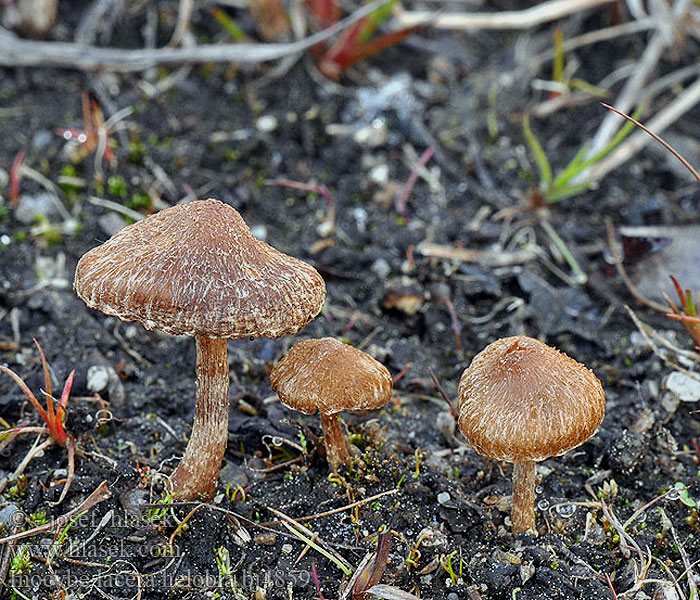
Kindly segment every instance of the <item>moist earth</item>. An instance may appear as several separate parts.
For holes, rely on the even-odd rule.
[[[16,372],[43,403],[45,386],[35,338],[48,358],[55,396],[75,369],[66,427],[76,440],[75,477],[65,499],[57,505],[68,472],[67,449],[48,445],[15,476],[20,463],[47,436],[25,433],[3,448],[0,464],[3,533],[45,527],[3,551],[4,598],[337,598],[349,593],[349,574],[377,549],[381,533],[390,532],[390,551],[381,580],[384,598],[403,598],[398,590],[428,599],[534,599],[649,598],[692,598],[700,557],[698,405],[672,398],[663,386],[676,355],[654,351],[625,308],[675,348],[693,350],[683,326],[636,302],[615,271],[604,225],[684,225],[698,219],[697,185],[651,150],[642,152],[590,190],[542,208],[535,205],[538,170],[522,134],[521,115],[547,98],[531,81],[551,78],[551,60],[531,74],[518,53],[524,40],[536,48],[551,47],[552,26],[534,32],[461,34],[426,30],[351,70],[337,84],[323,80],[307,55],[279,74],[271,66],[199,65],[185,71],[161,68],[127,75],[82,74],[67,70],[0,69],[0,362]],[[165,335],[91,311],[72,292],[73,271],[79,257],[133,219],[120,207],[147,214],[183,200],[215,197],[236,207],[258,238],[315,266],[327,282],[328,298],[322,314],[294,337],[230,340],[231,400],[228,449],[213,502],[185,502],[167,496],[165,482],[184,450],[194,411],[194,341]],[[489,461],[465,447],[455,427],[457,383],[472,357],[494,339],[520,333],[539,338],[593,369],[607,395],[607,414],[596,436],[575,450],[537,464],[537,536],[510,534],[511,465]],[[326,336],[339,337],[384,362],[396,380],[393,400],[380,412],[343,414],[357,460],[332,476],[323,457],[319,416],[294,413],[281,405],[269,386],[268,372],[295,341]],[[531,124],[556,172],[595,132],[604,112],[596,101],[570,105]],[[577,50],[578,78],[595,83],[644,49],[645,37],[627,36]],[[107,155],[74,140],[86,125],[81,95],[86,92],[106,118],[128,105],[133,110],[109,132]],[[0,412],[5,426],[42,423],[13,380],[0,376]],[[111,45],[138,45],[146,14],[136,11],[115,28]],[[585,285],[576,282],[566,261],[541,224],[545,218],[588,276]],[[471,262],[431,256],[426,244],[490,252]],[[658,76],[695,60],[698,45],[691,39],[659,67]],[[565,22],[569,36],[610,25],[608,12]],[[73,520],[51,522],[77,508],[106,480],[110,495]],[[434,150],[402,209],[395,201],[427,148]],[[205,16],[192,25],[202,42],[222,36],[217,23]],[[79,3],[60,18],[56,35],[70,37],[84,3]],[[27,168],[15,198],[9,181],[14,159],[22,151]],[[275,179],[326,186],[332,205],[322,195],[274,184]],[[697,140],[697,120],[689,117],[674,125],[675,135]],[[310,530],[295,534],[272,509],[303,522]],[[161,10],[163,37],[172,23],[172,8]],[[153,88],[171,74],[177,76],[158,94]]]

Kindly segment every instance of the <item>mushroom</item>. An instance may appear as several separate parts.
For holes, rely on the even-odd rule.
[[[516,336],[500,339],[490,344],[476,356],[461,377],[459,385],[459,427],[468,442],[479,454],[492,459],[513,463],[513,503],[511,517],[513,533],[536,531],[534,504],[535,490],[535,462],[561,455],[582,444],[595,434],[603,419],[605,411],[605,396],[600,382],[591,370],[558,350],[530,337]]]
[[[283,404],[290,408],[307,414],[320,413],[327,459],[332,471],[336,472],[342,464],[348,464],[351,456],[343,431],[339,413],[344,410],[372,410],[381,408],[392,398],[393,380],[387,368],[369,355],[334,338],[328,337],[301,341],[294,345],[270,372],[271,385]]]
[[[195,201],[169,208],[122,229],[103,244],[87,252],[77,263],[74,287],[78,295],[88,306],[125,321],[138,321],[148,330],[156,329],[168,334],[193,336],[196,341],[196,372],[197,386],[195,412],[191,435],[184,456],[171,477],[172,491],[180,497],[191,498],[213,496],[228,437],[229,373],[226,338],[277,337],[297,332],[319,314],[325,299],[325,283],[315,268],[256,239],[235,208],[216,200],[211,200]]]

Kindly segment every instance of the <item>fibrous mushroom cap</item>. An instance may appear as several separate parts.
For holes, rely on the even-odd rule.
[[[393,384],[391,375],[386,367],[367,354],[333,338],[322,338],[301,341],[294,345],[272,370],[270,380],[272,387],[286,406],[311,415],[317,411],[331,415],[344,410],[372,410],[381,408],[391,399]]]
[[[472,364],[463,372],[459,385],[459,427],[467,440],[479,454],[493,459],[511,462],[538,461],[562,454],[588,440],[599,428],[605,413],[605,396],[600,382],[592,371],[563,353],[537,340],[524,336],[516,336],[498,340],[489,345],[473,359]]]
[[[87,252],[78,263],[75,276],[75,290],[88,306],[125,321],[140,321],[148,330],[157,329],[169,334],[226,338],[256,337],[261,336],[276,337],[297,332],[319,313],[325,300],[325,284],[319,273],[310,265],[287,255],[256,239],[237,211],[229,205],[211,199],[204,201],[195,201],[171,207],[124,228],[103,244]]]

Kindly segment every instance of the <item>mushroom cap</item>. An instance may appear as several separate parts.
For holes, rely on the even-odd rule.
[[[605,414],[605,396],[600,382],[591,370],[558,350],[530,337],[516,336],[496,340],[478,354],[462,375],[459,384],[459,427],[467,440],[479,454],[490,458],[509,462],[538,461],[562,454],[588,440],[599,428]]]
[[[238,212],[226,203],[211,199],[173,206],[122,229],[103,244],[87,252],[77,263],[74,286],[77,294],[88,306],[125,321],[139,321],[147,330],[157,329],[169,334],[219,338],[276,337],[297,332],[319,313],[324,303],[326,290],[324,280],[314,268],[298,259],[289,256],[256,239]]]
[[[273,390],[279,395],[281,402],[290,408],[308,414],[319,411],[328,415],[345,410],[372,410],[381,408],[391,399],[393,384],[391,375],[386,367],[367,354],[334,338],[302,340],[293,346],[271,371],[270,380]]]

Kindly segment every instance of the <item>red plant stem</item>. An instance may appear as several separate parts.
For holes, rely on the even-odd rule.
[[[414,267],[415,265],[414,253],[415,247],[414,245],[411,245],[407,248],[406,253],[406,260],[408,264],[410,267]]]
[[[226,339],[202,337],[196,337],[197,359],[196,369],[197,379],[197,390],[194,421],[190,438],[183,458],[171,477],[172,492],[180,498],[210,498],[214,495],[220,469],[228,439],[229,391],[229,370]]]
[[[700,317],[694,317],[689,315],[681,314],[672,314],[668,313],[664,316],[671,319],[691,323],[700,323]]]
[[[322,593],[318,576],[315,563],[312,563],[311,568],[312,575],[315,585],[319,600],[326,600]]]
[[[618,597],[614,588],[611,580],[608,574],[605,575],[608,584],[612,593],[613,599],[614,600],[618,600]]]
[[[10,171],[10,198],[12,206],[16,206],[19,200],[19,196],[21,175],[21,167],[26,155],[25,151],[20,151],[14,158]]]
[[[407,219],[406,207],[408,198],[418,178],[420,169],[424,167],[433,155],[435,151],[435,149],[431,147],[424,151],[417,163],[401,193],[395,204],[397,211],[402,218]]]
[[[395,385],[406,375],[409,370],[412,364],[408,363],[401,369],[401,371],[393,377],[393,385]]]
[[[321,185],[307,184],[291,180],[281,179],[263,180],[264,185],[288,187],[321,195],[325,198],[327,206],[327,215],[326,220],[332,224],[335,223],[335,207],[334,200],[329,191],[326,187]]]
[[[33,338],[33,342],[34,342],[38,350],[40,356],[44,378],[45,390],[46,393],[49,397],[52,393],[52,388],[50,374],[48,364],[46,359],[42,348],[36,338]]]
[[[49,424],[49,419],[45,409],[41,405],[26,384],[15,372],[8,368],[0,365],[0,370],[12,378],[22,391],[40,415],[42,419],[45,423]]]
[[[359,317],[357,313],[354,313],[351,317],[347,324],[342,328],[341,333],[345,333],[351,330],[357,322]]]
[[[456,346],[457,350],[462,350],[461,329],[461,325],[457,314],[453,304],[449,298],[446,297],[441,299],[446,307],[450,316],[451,321],[451,325],[455,338]]]

